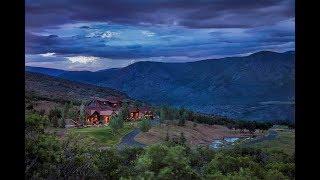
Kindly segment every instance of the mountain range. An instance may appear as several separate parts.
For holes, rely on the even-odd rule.
[[[113,88],[127,93],[130,97],[148,102],[157,105],[168,105],[178,107],[182,107],[202,113],[222,115],[232,118],[239,119],[263,121],[282,120],[294,121],[295,91],[294,87],[295,77],[295,51],[290,51],[281,53],[266,51],[261,51],[248,56],[238,57],[230,57],[218,59],[211,59],[199,61],[183,63],[168,63],[144,61],[135,63],[123,68],[108,69],[94,72],[86,71],[66,71],[48,68],[30,67],[26,67],[26,71],[41,73],[66,79],[106,87]]]

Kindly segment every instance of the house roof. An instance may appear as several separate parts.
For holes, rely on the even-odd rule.
[[[90,116],[96,112],[100,113],[99,112],[99,111],[92,109],[93,110],[88,110],[88,112],[90,115]]]
[[[102,99],[104,101],[101,101],[101,99],[96,99],[96,98],[92,100],[85,108],[87,110],[94,110],[98,112],[103,111],[112,110],[112,111],[117,109],[114,108],[109,106],[109,103],[106,103],[108,102]]]
[[[117,103],[123,101],[123,98],[119,97],[111,96],[107,96],[105,99],[105,101],[108,101],[112,103]]]
[[[151,108],[149,107],[143,106],[145,107],[141,107],[138,109],[142,112],[151,111]]]
[[[106,110],[104,111],[100,111],[100,115],[111,115],[115,112],[111,110]]]
[[[129,111],[130,113],[133,112],[138,112],[140,110],[138,108],[134,107],[129,107]]]

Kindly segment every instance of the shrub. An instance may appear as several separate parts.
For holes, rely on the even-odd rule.
[[[53,109],[52,108],[49,112],[49,115],[48,115],[50,122],[53,127],[59,127],[59,121],[58,123],[59,119],[63,118],[62,117],[62,111],[60,109],[56,108]]]
[[[187,139],[185,137],[183,132],[181,132],[180,135],[179,140],[179,144],[184,145],[186,145]]]
[[[111,116],[111,119],[109,125],[113,132],[116,133],[117,133],[119,129],[123,128],[124,124],[124,121],[120,115],[113,115],[115,116]]]
[[[137,161],[136,168],[141,173],[148,171],[154,172],[156,179],[194,179],[198,177],[194,170],[189,166],[190,162],[187,155],[184,147],[180,146],[176,146],[170,147],[163,145],[154,145],[149,147],[145,151],[145,153],[140,156]]]
[[[43,134],[38,134],[40,135],[31,137],[26,136],[25,143],[25,166],[26,168],[25,175],[27,179],[44,179],[49,176],[59,176],[58,172],[59,164],[61,161],[61,153],[62,155],[61,146],[58,140],[55,136]]]
[[[125,120],[127,120],[130,115],[128,105],[125,103],[124,103],[119,114],[120,114],[122,119]]]
[[[148,132],[150,130],[151,126],[150,120],[149,120],[145,118],[139,122],[138,125],[139,129],[143,132]]]
[[[58,127],[63,128],[65,128],[66,122],[65,124],[65,119],[61,118],[59,119],[58,120]]]
[[[86,124],[85,123],[85,107],[83,102],[82,102],[79,108],[79,123],[82,125]]]
[[[49,123],[48,117],[44,115],[45,116],[42,116],[38,114],[33,113],[31,114],[27,114],[25,120],[26,131],[29,132],[31,131],[42,132],[44,131],[45,127],[47,127]]]
[[[270,170],[266,173],[265,178],[267,180],[272,180],[276,179],[278,180],[282,180],[289,179],[282,174],[282,173],[277,170]]]

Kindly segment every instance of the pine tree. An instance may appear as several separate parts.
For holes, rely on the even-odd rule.
[[[181,132],[180,135],[179,142],[181,145],[185,145],[186,143],[186,139],[183,132]]]
[[[121,116],[122,115],[115,115],[111,117],[110,123],[109,125],[113,132],[116,133],[117,133],[119,129],[123,128],[124,124],[124,122]]]
[[[163,106],[160,111],[160,120],[162,124],[166,119],[167,121],[168,115],[167,116],[168,113],[168,108],[165,106]]]
[[[70,107],[69,103],[65,103],[64,108],[63,106],[62,117],[64,119],[68,118],[68,114]]]
[[[122,117],[122,118],[124,121],[128,119],[129,115],[130,115],[128,105],[125,103],[122,108],[120,114]]]
[[[85,109],[84,111],[84,106],[83,102],[82,102],[79,109],[79,123],[82,125],[84,125],[85,121],[85,111],[84,113]]]
[[[169,132],[167,130],[165,141],[168,142],[170,141]]]

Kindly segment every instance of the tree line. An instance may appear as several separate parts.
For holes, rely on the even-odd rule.
[[[221,116],[201,114],[202,113],[196,113],[191,111],[184,108],[174,108],[166,106],[163,106],[157,110],[158,115],[159,114],[161,122],[171,123],[175,123],[179,125],[185,125],[185,121],[190,121],[198,123],[213,125],[222,125],[226,126],[230,129],[240,130],[242,131],[246,129],[250,131],[250,132],[254,132],[257,129],[263,130],[267,130],[272,127],[272,126],[277,124],[280,125],[286,125],[292,128],[294,128],[294,123],[292,123],[288,121],[280,121],[262,122],[252,121],[240,120],[236,120],[229,118]]]

